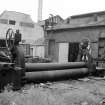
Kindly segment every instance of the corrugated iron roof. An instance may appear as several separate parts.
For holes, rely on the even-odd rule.
[[[79,18],[86,17],[90,17],[96,14],[99,16],[100,15],[105,15],[105,11],[100,11],[98,12],[94,12],[82,14],[71,16],[71,18]]]
[[[80,28],[91,27],[95,27],[104,26],[105,25],[105,21],[104,17],[103,20],[99,20],[101,21],[97,20],[95,22],[94,18],[97,17],[96,18],[101,15],[105,15],[105,11],[100,11],[98,12],[94,12],[90,13],[82,14],[71,16],[64,20],[64,22],[60,24],[56,24],[55,26],[46,28],[46,30],[50,31],[51,30],[59,30],[63,29],[61,30],[66,29],[71,29]],[[83,22],[81,21],[82,22],[77,22],[80,21],[77,19],[79,18],[80,19],[85,18],[83,19],[88,18],[92,18],[90,19],[90,21],[86,22],[88,21],[83,20]],[[73,23],[69,23],[74,21],[71,20],[75,20],[76,19],[78,20],[76,23],[75,22]],[[70,19],[70,22],[68,23],[67,24],[67,19]],[[91,20],[92,19],[93,17],[93,20]]]
[[[100,26],[105,26],[105,19],[100,21],[87,23],[81,24],[68,24],[64,23],[66,24],[60,24],[59,26],[59,24],[53,27],[49,28],[47,28],[48,31],[53,30],[57,30],[68,29],[72,29],[86,27],[90,27],[97,26],[95,27]]]

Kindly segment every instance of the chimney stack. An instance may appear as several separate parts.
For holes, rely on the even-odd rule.
[[[43,4],[43,0],[38,0],[38,22],[42,21],[42,12]]]

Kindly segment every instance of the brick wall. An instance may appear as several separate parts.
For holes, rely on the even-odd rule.
[[[91,46],[92,52],[91,52],[93,57],[96,58],[98,57],[98,41],[100,34],[101,31],[105,30],[104,28],[86,28],[84,29],[80,28],[82,29],[77,29],[73,30],[75,29],[63,30],[55,31],[51,32],[53,31],[48,32],[46,37],[47,41],[51,40],[51,39],[55,40],[55,55],[53,57],[54,60],[58,61],[58,52],[59,54],[58,48],[59,50],[58,46],[58,43],[61,42],[69,42],[67,43],[72,42],[80,42],[84,39],[89,39],[91,43]],[[47,50],[46,52],[49,50],[47,46],[46,50]],[[47,57],[49,56],[47,52],[46,55],[47,53]],[[105,37],[104,35],[103,37]]]

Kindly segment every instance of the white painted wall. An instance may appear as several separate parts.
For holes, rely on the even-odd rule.
[[[44,58],[44,46],[37,46],[36,49],[36,56],[38,56]]]
[[[33,56],[38,56],[44,58],[45,54],[45,50],[44,46],[39,46],[41,45],[37,46],[35,45],[30,48],[33,48],[33,54],[32,52]]]
[[[70,44],[66,43],[59,43],[59,62],[68,62],[68,45]]]

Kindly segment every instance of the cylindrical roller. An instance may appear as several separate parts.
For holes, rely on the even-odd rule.
[[[61,70],[57,70],[51,71],[53,70],[48,71],[44,71],[30,72],[26,72],[25,79],[28,81],[36,81],[34,82],[39,81],[43,81],[48,80],[48,81],[52,80],[63,79],[72,78],[76,78],[88,75],[89,73],[89,72],[88,68],[81,68],[77,69],[69,69]]]
[[[26,72],[30,72],[39,71],[45,71],[58,70],[70,69],[77,68],[88,68],[88,67],[87,63],[83,62],[71,62],[67,63],[27,63],[25,64]]]

